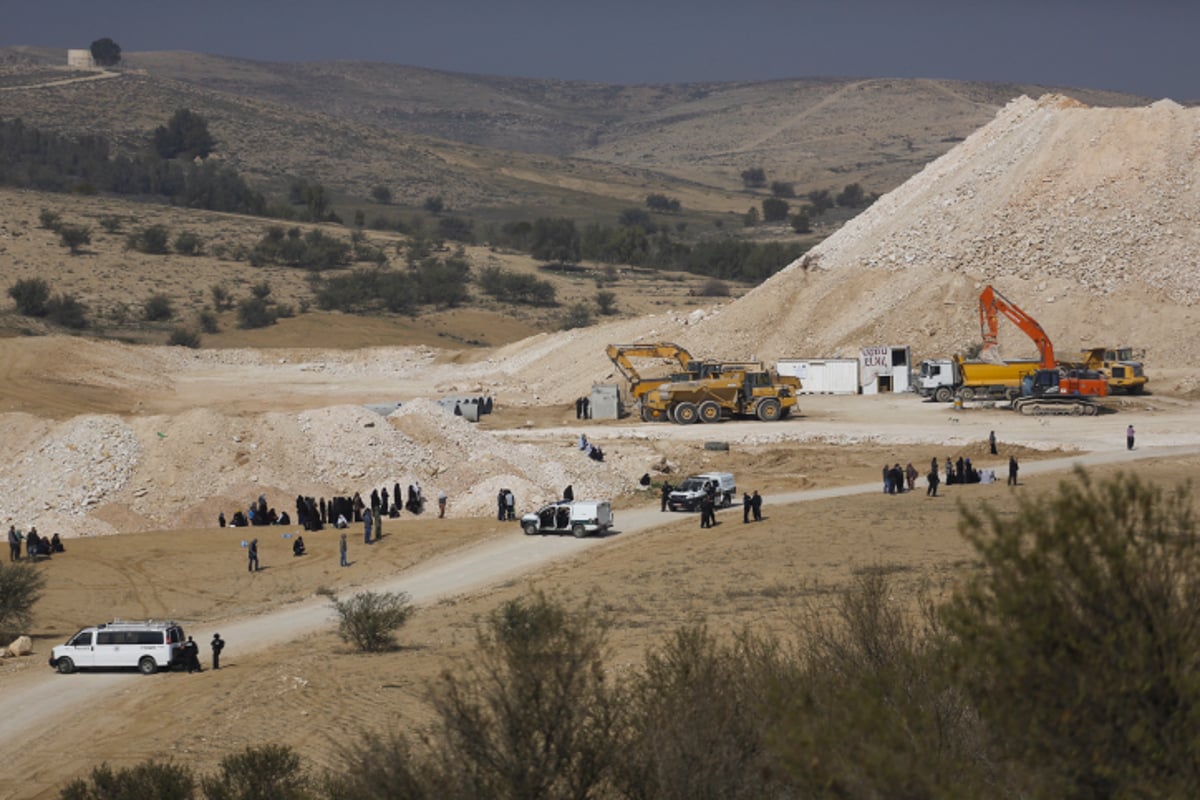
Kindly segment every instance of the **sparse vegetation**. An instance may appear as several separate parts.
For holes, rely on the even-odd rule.
[[[168,295],[161,293],[156,293],[146,300],[143,305],[143,317],[146,321],[155,322],[169,320],[174,316],[174,308],[171,299]]]
[[[183,231],[176,236],[173,245],[175,251],[181,255],[198,256],[202,254],[203,250],[203,244],[199,235],[193,232],[187,231]]]
[[[197,316],[197,323],[201,332],[208,334],[214,334],[219,332],[219,327],[217,315],[213,311],[206,309],[202,309]]]
[[[25,316],[36,317],[44,317],[47,313],[47,306],[51,293],[50,285],[45,280],[38,278],[29,278],[16,281],[8,290],[8,295],[16,302],[17,312]]]
[[[52,321],[64,327],[75,330],[80,330],[88,327],[87,310],[86,305],[72,294],[60,293],[50,298],[46,304],[46,316]]]
[[[754,167],[742,171],[741,176],[743,184],[746,188],[760,188],[766,185],[767,179],[764,169],[760,167]]]
[[[0,562],[0,635],[7,643],[13,636],[27,634],[32,621],[34,608],[40,598],[45,585],[45,577],[34,565],[23,562]]]
[[[128,248],[147,254],[158,255],[164,255],[169,253],[169,232],[165,225],[158,224],[145,227],[138,231],[131,233],[127,236],[126,244]]]
[[[603,316],[613,315],[617,313],[616,302],[617,298],[614,292],[606,290],[602,290],[597,292],[595,299],[599,313]]]
[[[576,302],[569,307],[561,320],[560,327],[563,330],[569,330],[578,328],[587,327],[593,324],[593,320],[592,311],[588,304],[581,302]]]
[[[444,199],[440,196],[429,196],[424,199],[423,204],[424,210],[431,214],[436,215],[442,213],[445,209],[445,204]]]
[[[113,234],[120,232],[123,225],[123,221],[120,216],[110,215],[101,216],[98,221],[101,227],[106,233]]]
[[[678,213],[681,209],[680,201],[676,198],[670,198],[663,194],[653,193],[646,197],[645,203],[648,208],[654,211],[668,213]]]
[[[387,186],[377,185],[371,189],[371,198],[377,203],[384,205],[391,204],[393,197],[392,191]]]
[[[274,225],[255,246],[250,255],[250,262],[255,266],[269,263],[314,270],[322,270],[349,265],[352,249],[351,244],[327,235],[316,229],[303,233],[299,227],[286,230]]]
[[[494,265],[479,270],[476,282],[483,292],[504,302],[542,306],[552,306],[556,304],[556,289],[552,283],[530,275],[510,272]]]
[[[90,46],[90,52],[95,63],[100,66],[114,66],[120,62],[122,50],[119,44],[109,37],[105,37],[93,41]]]
[[[57,230],[61,222],[61,213],[50,209],[42,208],[39,213],[39,224],[43,229],[52,230]]]
[[[769,197],[762,200],[762,220],[767,223],[781,222],[787,220],[790,209],[789,204],[784,200],[777,197]]]
[[[168,345],[185,347],[195,349],[200,347],[201,341],[199,332],[187,326],[176,326],[172,330],[168,338]]]
[[[346,600],[333,599],[332,604],[338,619],[338,635],[345,641],[363,652],[376,652],[392,649],[396,646],[395,634],[411,617],[415,609],[406,593],[363,591]]]
[[[153,136],[153,146],[158,155],[164,159],[203,159],[212,153],[216,143],[208,130],[207,122],[204,118],[188,109],[179,109],[172,116],[166,125],[157,127]]]
[[[793,184],[781,181],[773,181],[770,187],[770,191],[774,197],[788,199],[796,197]]]

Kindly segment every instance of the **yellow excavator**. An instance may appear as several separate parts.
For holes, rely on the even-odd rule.
[[[642,406],[644,419],[650,421],[653,417],[647,418],[645,413],[644,396],[665,383],[690,380],[711,374],[716,368],[715,362],[699,362],[684,348],[676,344],[667,342],[622,344],[609,345],[606,350],[607,355],[629,383],[630,400]],[[634,365],[633,359],[673,363],[660,365],[664,369],[672,369],[672,371],[655,377],[644,377]]]

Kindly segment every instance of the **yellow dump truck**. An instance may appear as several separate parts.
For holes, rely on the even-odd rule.
[[[711,423],[734,417],[756,418],[763,421],[774,421],[785,418],[794,410],[801,385],[796,377],[779,377],[758,363],[728,363],[720,365],[718,372],[707,377],[693,380],[663,383],[643,396],[643,418],[650,420],[670,420],[680,424],[700,422]]]
[[[1094,347],[1081,351],[1082,368],[1099,372],[1107,381],[1110,394],[1139,394],[1145,391],[1148,380],[1142,363],[1134,360],[1133,347]]]
[[[923,361],[920,366],[919,383],[920,393],[939,402],[948,402],[955,398],[969,401],[980,399],[1013,399],[1021,395],[1022,381],[1040,368],[1041,362],[1033,360],[997,362],[970,360],[957,356],[953,359],[939,359]]]

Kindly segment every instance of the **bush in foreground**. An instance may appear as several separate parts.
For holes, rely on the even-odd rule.
[[[415,611],[407,593],[377,592],[366,591],[355,595],[347,600],[332,599],[332,603],[339,620],[338,635],[345,641],[352,644],[362,652],[379,652],[396,647],[395,632],[405,624]]]
[[[40,598],[45,585],[45,576],[34,566],[27,563],[10,563],[0,562],[0,636],[6,637],[26,633],[32,621],[33,608]]]

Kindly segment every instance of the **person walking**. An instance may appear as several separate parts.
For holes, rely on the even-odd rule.
[[[989,446],[991,455],[998,455],[996,437],[994,430],[992,430],[989,435]]]
[[[1018,485],[1018,474],[1019,466],[1015,455],[1010,455],[1008,470],[1008,475],[1007,484],[1010,486],[1014,486]]]
[[[752,494],[751,501],[753,519],[756,523],[762,521],[762,510],[763,499],[757,490],[754,490]]]
[[[447,504],[447,496],[444,490],[439,490],[438,496],[437,498],[439,510],[439,518],[444,518]]]
[[[373,520],[373,516],[370,508],[365,508],[362,513],[362,517],[364,528],[364,544],[371,545],[371,535]]]
[[[248,547],[248,571],[252,572],[256,572],[260,570],[258,551],[258,539],[252,539]]]
[[[752,499],[749,493],[743,493],[743,524],[749,523],[752,507]]]
[[[340,566],[344,567],[348,566],[347,553],[348,548],[347,541],[347,537],[345,533],[342,533],[340,537],[339,546],[339,552]]]
[[[1134,426],[1131,423],[1127,428],[1126,434],[1127,444],[1127,450],[1134,450],[1135,432]]]
[[[212,651],[212,670],[219,670],[220,656],[225,644],[224,640],[220,637],[219,633],[214,633],[210,646]]]

